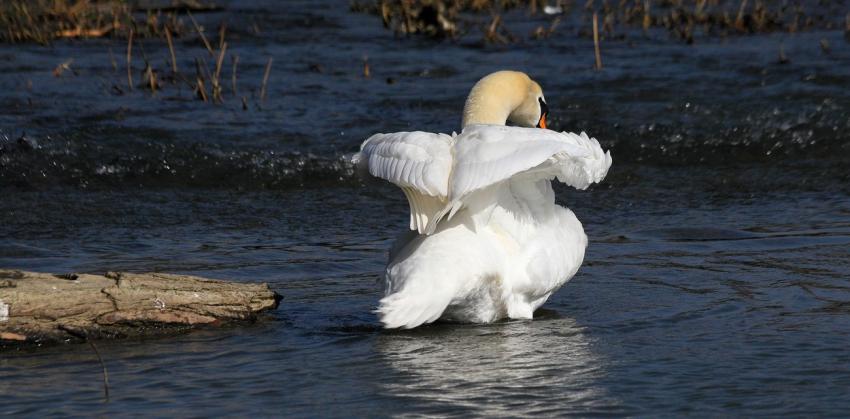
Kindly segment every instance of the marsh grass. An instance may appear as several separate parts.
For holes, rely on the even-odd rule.
[[[185,31],[185,26],[180,15],[193,11],[219,10],[215,5],[191,0],[165,2],[139,1],[133,2],[118,0],[7,0],[0,3],[0,42],[16,43],[23,42],[32,42],[47,44],[57,39],[74,38],[99,38],[106,37],[129,38],[131,33],[138,38],[181,36]]]
[[[351,11],[374,14],[381,17],[384,26],[400,34],[415,34],[429,37],[455,39],[472,33],[481,32],[484,42],[498,44],[519,41],[525,38],[514,35],[509,29],[505,15],[512,10],[521,10],[530,15],[546,14],[552,20],[548,26],[540,25],[530,35],[531,40],[545,38],[554,32],[556,27],[577,31],[580,36],[592,37],[592,16],[596,13],[601,21],[601,34],[607,38],[624,36],[622,30],[617,34],[618,29],[642,29],[645,33],[653,29],[664,29],[673,37],[691,44],[697,35],[716,36],[730,36],[760,33],[781,32],[791,33],[815,29],[836,29],[846,25],[846,31],[850,37],[850,14],[846,23],[837,21],[829,9],[843,3],[829,0],[809,1],[767,0],[446,0],[355,0],[351,5]],[[579,27],[569,28],[568,24],[562,24],[562,18],[575,14],[579,17],[570,23]]]

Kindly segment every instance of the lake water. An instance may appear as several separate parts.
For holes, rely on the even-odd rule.
[[[456,43],[393,36],[374,16],[349,13],[347,1],[231,4],[224,12],[200,15],[203,24],[228,20],[228,51],[240,55],[236,95],[246,97],[248,111],[225,85],[225,103],[217,106],[194,99],[188,87],[167,84],[154,96],[140,88],[127,93],[123,40],[58,41],[54,46],[0,45],[0,257],[1,267],[51,272],[161,271],[268,284],[284,297],[280,307],[255,325],[162,338],[97,343],[109,372],[111,398],[104,400],[100,364],[88,345],[67,345],[0,352],[0,415],[268,416],[523,415],[845,415],[850,407],[850,47],[840,31],[699,38],[692,46],[668,37],[667,32],[627,32],[627,39],[602,42],[603,71],[593,71],[593,43],[565,22],[550,39],[505,47],[479,45],[473,36]],[[486,325],[436,324],[410,331],[383,331],[372,311],[381,295],[377,281],[393,239],[407,226],[407,203],[394,186],[357,180],[345,160],[370,133],[414,130],[457,131],[467,90],[482,75],[504,67],[527,71],[542,84],[551,109],[553,129],[588,132],[613,152],[614,163],[607,179],[586,192],[557,187],[558,201],[574,210],[591,239],[583,268],[529,320]],[[212,61],[197,40],[190,37],[176,43],[181,69],[189,73],[196,56]],[[168,50],[160,40],[144,40],[141,48],[165,74]],[[527,33],[546,18],[519,13],[514,31]],[[257,98],[266,60],[274,56],[266,101]],[[73,72],[54,77],[51,70],[71,57]],[[791,62],[778,64],[780,42]],[[368,57],[371,78],[363,78],[363,57]],[[820,49],[821,38],[832,46],[828,54]]]

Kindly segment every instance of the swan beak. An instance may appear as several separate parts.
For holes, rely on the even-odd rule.
[[[545,129],[547,128],[546,123],[546,114],[543,114],[540,119],[537,126],[539,128]]]

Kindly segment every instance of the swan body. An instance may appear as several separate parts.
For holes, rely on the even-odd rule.
[[[598,142],[584,134],[560,133],[546,129],[504,126],[506,119],[527,125],[544,125],[547,109],[539,86],[523,73],[497,72],[480,80],[472,90],[465,107],[463,132],[451,135],[416,132],[375,134],[364,142],[353,161],[373,176],[389,181],[402,189],[410,204],[410,230],[399,238],[391,250],[384,278],[385,295],[376,311],[386,328],[411,328],[440,319],[467,322],[486,323],[504,318],[531,319],[535,310],[576,273],[583,259],[587,241],[581,224],[570,210],[556,205],[551,183],[553,178],[581,190],[604,178],[611,164],[611,154],[603,152]]]

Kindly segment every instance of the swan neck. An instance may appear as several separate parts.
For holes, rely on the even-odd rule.
[[[479,124],[505,125],[512,112],[520,106],[526,95],[525,85],[499,80],[489,80],[485,78],[478,82],[472,89],[465,103],[462,124],[463,128],[470,125]]]
[[[463,127],[476,124],[506,125],[507,121],[512,109],[502,103],[495,103],[491,99],[488,103],[471,103],[468,101],[464,111]]]

